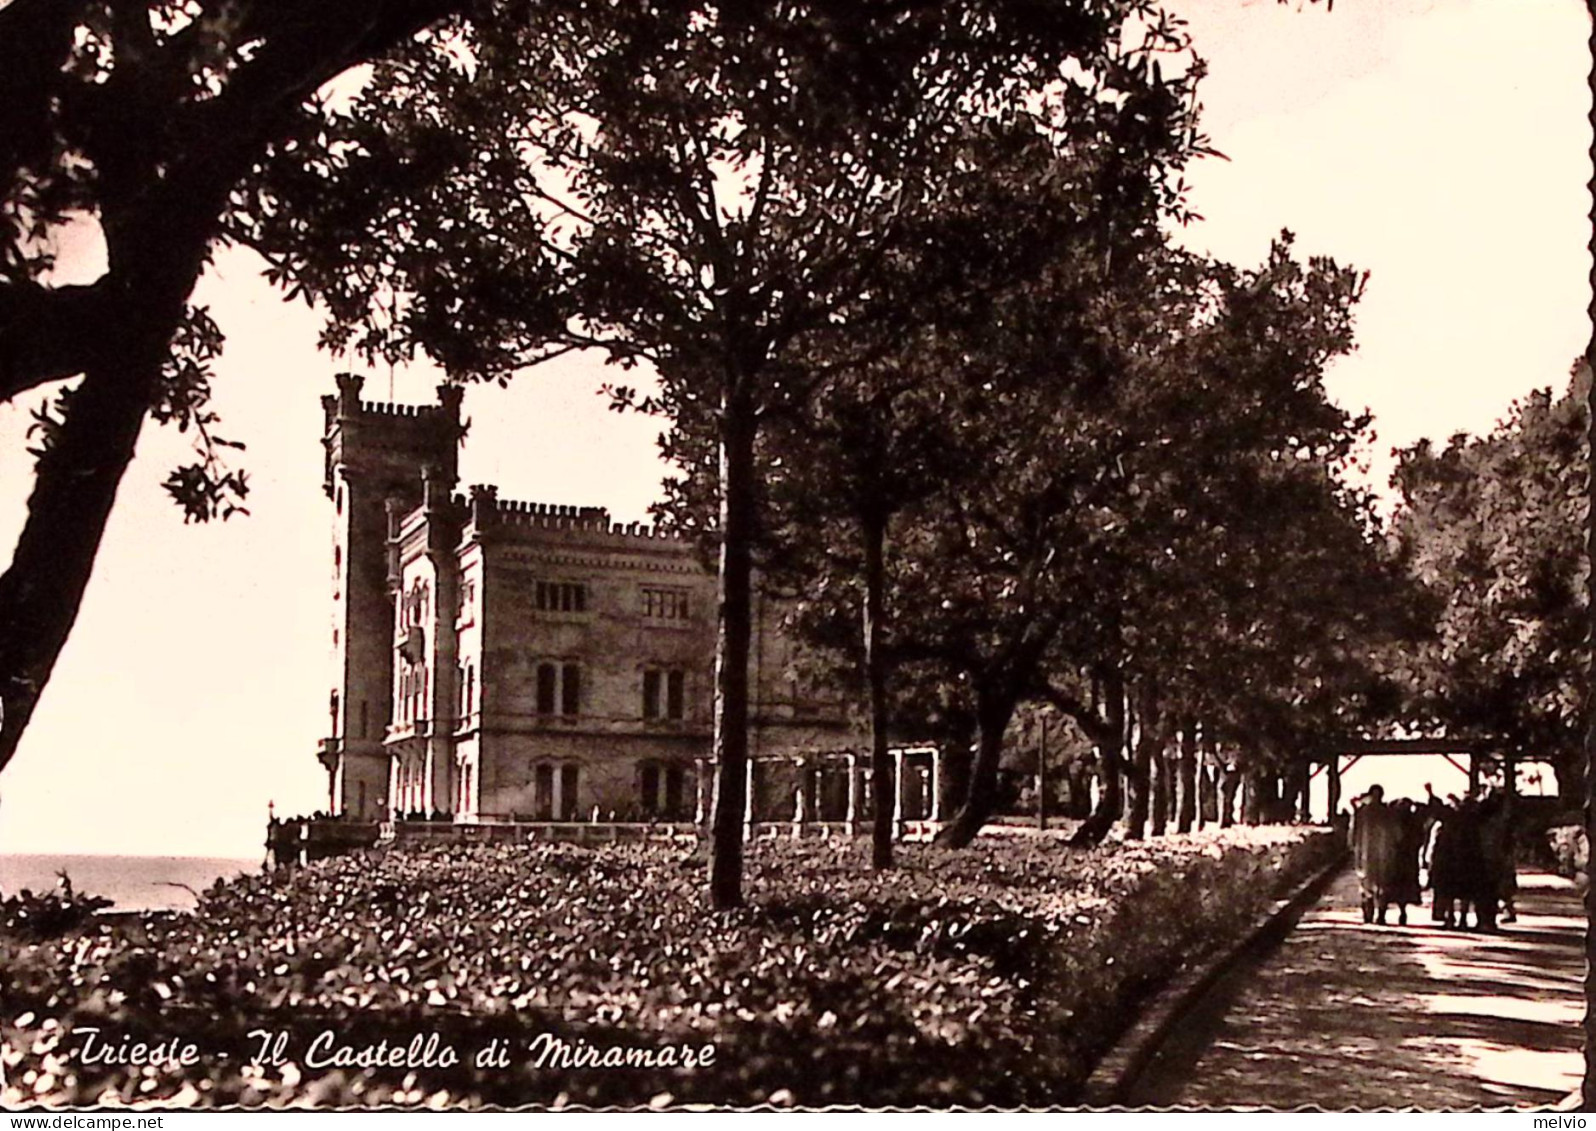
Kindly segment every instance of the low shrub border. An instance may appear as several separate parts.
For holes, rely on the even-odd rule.
[[[1336,854],[1333,838],[1319,829],[1245,828],[1073,851],[1056,838],[989,836],[963,852],[906,844],[897,871],[868,873],[864,846],[840,841],[762,842],[749,855],[748,909],[715,916],[701,911],[702,862],[692,849],[667,845],[448,847],[330,859],[278,876],[248,877],[211,889],[194,915],[82,923],[49,940],[0,917],[0,1027],[9,1104],[547,1106],[586,1105],[1018,1106],[1074,1103],[1091,1068],[1153,987],[1253,921],[1263,907]]]

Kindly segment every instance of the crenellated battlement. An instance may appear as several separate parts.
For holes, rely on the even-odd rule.
[[[359,412],[368,415],[379,415],[417,419],[440,415],[445,410],[439,405],[406,404],[383,402],[375,402],[359,401]]]
[[[459,502],[469,507],[472,521],[478,530],[504,529],[597,535],[617,545],[638,542],[660,543],[678,541],[674,535],[644,523],[618,523],[611,521],[607,508],[499,499],[493,486],[474,485],[468,500],[455,496]]]
[[[325,419],[324,445],[326,449],[324,488],[332,496],[335,467],[343,465],[347,472],[374,474],[392,488],[401,480],[413,480],[424,464],[432,463],[452,486],[459,440],[463,434],[460,417],[464,392],[462,386],[445,384],[438,387],[436,404],[401,404],[361,400],[364,379],[359,374],[345,373],[336,376],[337,393],[322,397]]]
[[[608,513],[606,508],[556,504],[510,500],[496,500],[500,515],[574,519],[586,522],[599,522],[608,525]]]

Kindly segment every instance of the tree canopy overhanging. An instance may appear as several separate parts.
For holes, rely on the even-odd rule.
[[[1205,151],[1184,30],[1148,0],[808,3],[619,6],[588,0],[119,2],[10,0],[0,23],[0,397],[56,387],[35,416],[36,477],[27,522],[0,585],[0,768],[10,758],[71,628],[113,499],[146,415],[193,432],[197,457],[165,485],[192,520],[241,512],[249,485],[207,404],[222,330],[188,299],[214,248],[228,239],[260,250],[274,282],[323,305],[326,347],[398,363],[426,354],[458,381],[502,380],[570,350],[596,350],[621,368],[612,400],[667,420],[664,454],[679,467],[660,515],[716,558],[720,589],[713,900],[739,901],[749,605],[756,578],[792,597],[792,626],[813,646],[817,671],[860,694],[879,794],[888,779],[887,734],[919,729],[950,747],[948,842],[965,843],[993,813],[1005,743],[1040,712],[1068,727],[1102,783],[1093,836],[1118,819],[1136,836],[1191,808],[1203,765],[1247,773],[1254,811],[1303,791],[1301,751],[1320,733],[1440,717],[1527,748],[1568,742],[1581,723],[1567,675],[1578,616],[1555,613],[1577,582],[1576,555],[1524,516],[1568,507],[1570,410],[1530,402],[1497,438],[1404,453],[1406,508],[1391,539],[1345,474],[1369,425],[1324,395],[1323,368],[1350,348],[1361,277],[1327,258],[1300,259],[1286,233],[1263,265],[1248,270],[1175,251],[1164,233],[1184,212],[1182,168]],[[87,221],[104,233],[109,265],[91,285],[52,283],[52,234]],[[1515,556],[1480,552],[1467,524],[1506,530]],[[890,821],[876,821],[876,864],[890,863]]]
[[[235,190],[328,80],[391,49],[464,4],[457,0],[355,0],[330,6],[314,0],[128,0],[12,0],[0,8],[0,359],[0,398],[9,399],[64,379],[79,379],[37,414],[37,464],[26,520],[0,585],[0,769],[10,760],[73,626],[113,501],[146,415],[191,428],[198,439],[198,461],[174,472],[166,487],[193,519],[237,511],[248,482],[228,465],[208,404],[210,364],[221,344],[218,328],[187,301],[222,234],[222,219]],[[95,223],[105,242],[107,265],[102,277],[85,285],[59,285],[50,280],[56,233],[71,223]]]

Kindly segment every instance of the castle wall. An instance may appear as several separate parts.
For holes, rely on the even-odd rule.
[[[641,820],[662,813],[650,812],[639,795],[644,763],[653,763],[660,773],[673,766],[681,776],[679,820],[693,818],[695,757],[703,753],[704,741],[687,737],[623,736],[584,733],[525,733],[494,735],[491,754],[484,759],[481,812],[485,817],[535,819],[589,819],[597,808],[601,820]],[[554,808],[551,793],[554,778],[559,777],[561,810]],[[576,785],[574,798],[570,791],[570,772],[574,771]]]
[[[492,547],[487,555],[486,594],[493,611],[484,666],[492,704],[489,714],[497,722],[538,719],[555,726],[573,718],[567,708],[564,669],[573,666],[578,673],[574,715],[587,726],[620,732],[644,726],[644,673],[680,671],[684,687],[681,719],[647,724],[668,729],[709,724],[714,638],[712,588],[693,575],[660,575],[624,561],[586,554],[575,560],[559,553]],[[641,613],[646,592],[684,596],[690,616],[684,619],[650,619]],[[547,688],[539,701],[539,665],[558,665],[554,711],[548,711]],[[540,608],[540,585],[543,606],[572,586],[580,587],[582,610]],[[660,714],[669,714],[668,692],[661,692]]]
[[[359,379],[344,377],[327,406],[327,487],[335,508],[336,708],[325,750],[334,811],[378,819],[390,813],[447,812],[467,821],[539,816],[690,819],[696,806],[695,765],[710,754],[716,621],[715,581],[686,543],[635,525],[615,526],[603,509],[501,502],[492,488],[473,488],[469,498],[451,497],[459,426],[459,391],[441,390],[439,406],[377,406],[358,401]],[[750,667],[751,751],[757,758],[846,745],[851,737],[842,707],[807,688],[791,645],[780,631],[780,608],[761,599],[756,607]],[[775,764],[755,786],[760,817],[790,813],[795,783]]]

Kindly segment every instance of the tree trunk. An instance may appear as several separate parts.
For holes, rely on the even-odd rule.
[[[160,365],[159,349],[152,352],[153,332],[140,347],[130,350],[125,365],[93,369],[78,387],[57,442],[39,461],[27,519],[8,568],[0,580],[0,767],[4,766],[14,754],[76,620],[118,486],[132,458]]]
[[[748,663],[751,634],[751,547],[756,516],[754,450],[757,427],[753,406],[743,389],[734,385],[723,397],[720,430],[721,541],[718,582],[718,620],[713,748],[717,775],[712,818],[709,903],[717,910],[741,906],[748,741]]]
[[[1169,750],[1169,732],[1161,725],[1156,728],[1156,740],[1153,750],[1153,791],[1150,830],[1152,836],[1164,836],[1170,824],[1173,793],[1171,778],[1172,761]]]
[[[1128,758],[1125,776],[1125,802],[1123,810],[1124,836],[1126,840],[1140,840],[1145,836],[1148,807],[1148,788],[1150,773],[1150,763],[1145,745],[1141,740],[1141,729],[1139,723],[1133,722],[1127,746]]]
[[[895,784],[888,735],[885,659],[881,647],[881,631],[884,615],[884,548],[887,522],[867,510],[860,521],[865,563],[865,596],[863,612],[863,640],[868,691],[871,745],[870,759],[872,792],[878,799],[890,796]],[[892,806],[877,803],[872,821],[872,867],[877,870],[890,869],[893,863],[894,815]]]
[[[1252,766],[1243,773],[1242,821],[1251,827],[1275,821],[1279,806],[1279,787],[1278,778],[1272,771]]]
[[[1218,768],[1218,823],[1221,828],[1232,827],[1235,823],[1236,796],[1241,783],[1241,774],[1238,768],[1226,762]]]
[[[1047,737],[1047,721],[1045,715],[1040,717],[1040,729],[1037,762],[1036,786],[1037,790],[1037,826],[1040,831],[1045,831],[1048,826],[1048,790],[1049,786],[1047,760],[1048,756]]]
[[[990,701],[983,701],[978,709],[979,745],[971,771],[967,795],[953,819],[938,832],[934,843],[955,848],[967,847],[992,815],[996,800],[998,771],[1001,760],[1003,741],[1014,707],[1012,696]]]
[[[1093,776],[1093,767],[1085,759],[1077,757],[1072,759],[1066,767],[1065,774],[1068,784],[1068,795],[1065,811],[1065,815],[1073,819],[1081,820],[1090,816],[1092,810],[1091,799],[1091,784]]]
[[[26,519],[7,570],[0,578],[0,770],[11,760],[76,620],[120,482],[130,462],[173,338],[184,316],[185,304],[201,273],[220,202],[197,190],[182,216],[147,218],[120,210],[103,221],[112,262],[117,264],[122,284],[140,300],[125,305],[123,314],[96,329],[100,343],[67,409],[65,422],[51,447],[38,460]]]
[[[1152,799],[1151,795],[1154,749],[1158,742],[1158,712],[1155,692],[1145,684],[1137,690],[1133,735],[1130,740],[1132,756],[1129,778],[1129,805],[1126,817],[1126,839],[1141,840],[1146,834]]]
[[[969,726],[959,726],[943,749],[942,762],[938,785],[939,799],[939,812],[943,814],[956,813],[969,795],[973,758],[972,748],[975,736]]]
[[[1092,818],[1105,820],[1110,824],[1119,820],[1123,812],[1125,788],[1121,750],[1115,744],[1099,748],[1098,783],[1098,799]]]
[[[1123,782],[1124,753],[1127,727],[1127,714],[1123,681],[1115,674],[1103,680],[1101,688],[1095,698],[1102,703],[1106,719],[1101,727],[1095,727],[1096,771],[1099,788],[1095,809],[1069,839],[1072,846],[1087,847],[1100,843],[1121,815],[1124,795]]]
[[[1123,680],[1116,675],[1104,681],[1103,693],[1108,717],[1108,731],[1112,737],[1110,746],[1100,747],[1100,784],[1098,806],[1093,818],[1105,818],[1110,825],[1121,818],[1125,805],[1124,770],[1126,763],[1125,754],[1129,720]]]
[[[1176,826],[1179,833],[1189,833],[1193,830],[1197,815],[1197,737],[1195,722],[1189,718],[1184,720],[1179,729],[1178,778],[1178,808],[1176,818]]]

